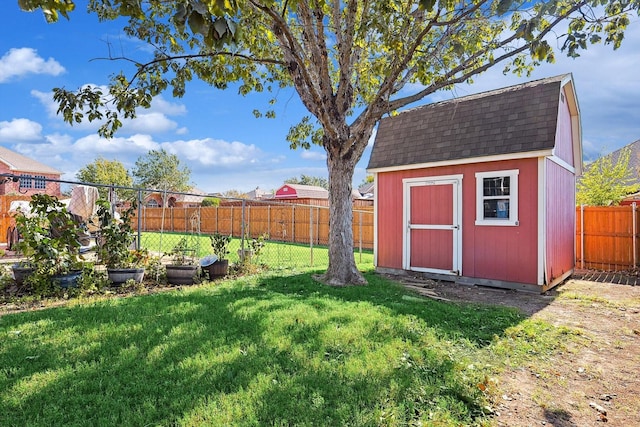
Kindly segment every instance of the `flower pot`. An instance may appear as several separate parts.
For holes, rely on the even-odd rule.
[[[222,259],[215,262],[206,267],[205,268],[208,273],[210,279],[212,280],[217,278],[221,278],[226,276],[228,272],[229,263],[228,259]]]
[[[26,278],[26,277],[34,271],[34,268],[30,267],[21,266],[17,264],[13,264],[12,269],[13,275],[16,285],[21,286]]]
[[[168,283],[173,284],[193,284],[196,276],[198,265],[166,265],[166,275]]]
[[[141,283],[144,277],[144,268],[109,268],[107,270],[107,274],[110,281],[115,285],[121,285],[132,279],[137,283]]]
[[[65,274],[57,275],[52,276],[51,281],[52,279],[53,284],[65,289],[78,287],[78,280],[82,274],[82,271],[78,270],[79,271],[73,271]]]
[[[241,262],[245,260],[246,259],[250,260],[253,256],[254,254],[253,250],[249,249],[238,249],[237,252],[239,258]]]

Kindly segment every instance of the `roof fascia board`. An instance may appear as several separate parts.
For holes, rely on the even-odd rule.
[[[546,150],[542,150],[518,153],[510,153],[491,156],[487,156],[452,160],[405,165],[393,166],[388,167],[367,169],[367,173],[373,173],[388,172],[406,170],[430,168],[471,164],[509,160],[520,159],[545,157],[553,155],[553,149],[548,149]]]
[[[567,99],[567,103],[570,113],[571,120],[573,149],[575,172],[577,176],[581,176],[583,167],[582,162],[583,155],[582,138],[582,131],[580,110],[573,79],[572,74],[568,74],[561,84],[561,89],[564,89],[565,95]]]

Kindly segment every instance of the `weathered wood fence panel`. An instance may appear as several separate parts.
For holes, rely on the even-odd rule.
[[[140,209],[141,219],[141,231],[193,233],[211,234],[217,232],[238,237],[242,236],[244,223],[244,235],[253,238],[265,234],[272,240],[301,244],[328,245],[329,211],[327,207],[309,205],[287,204],[241,204],[190,208],[176,207],[172,208],[144,207]],[[373,249],[373,209],[355,208],[353,220],[354,244],[356,248]],[[138,220],[135,216],[133,227],[137,228]]]
[[[598,207],[588,206],[580,206],[576,208],[576,264],[577,268],[607,270],[626,270],[636,268],[640,260],[638,227],[639,221],[639,213],[636,205],[626,206]]]

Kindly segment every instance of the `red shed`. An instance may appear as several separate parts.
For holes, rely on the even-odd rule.
[[[415,108],[381,120],[367,170],[375,175],[375,265],[379,272],[419,272],[428,277],[464,283],[543,292],[564,280],[573,272],[575,261],[575,183],[582,167],[580,114],[572,76],[568,74]]]

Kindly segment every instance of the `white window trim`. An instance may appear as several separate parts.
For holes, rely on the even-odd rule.
[[[519,170],[515,169],[513,170],[507,170],[484,172],[479,172],[475,174],[476,180],[476,218],[475,225],[488,226],[519,226],[518,215],[518,178]],[[510,195],[502,197],[509,199],[509,219],[498,219],[494,218],[488,219],[484,219],[484,206],[483,183],[484,178],[510,177]]]

